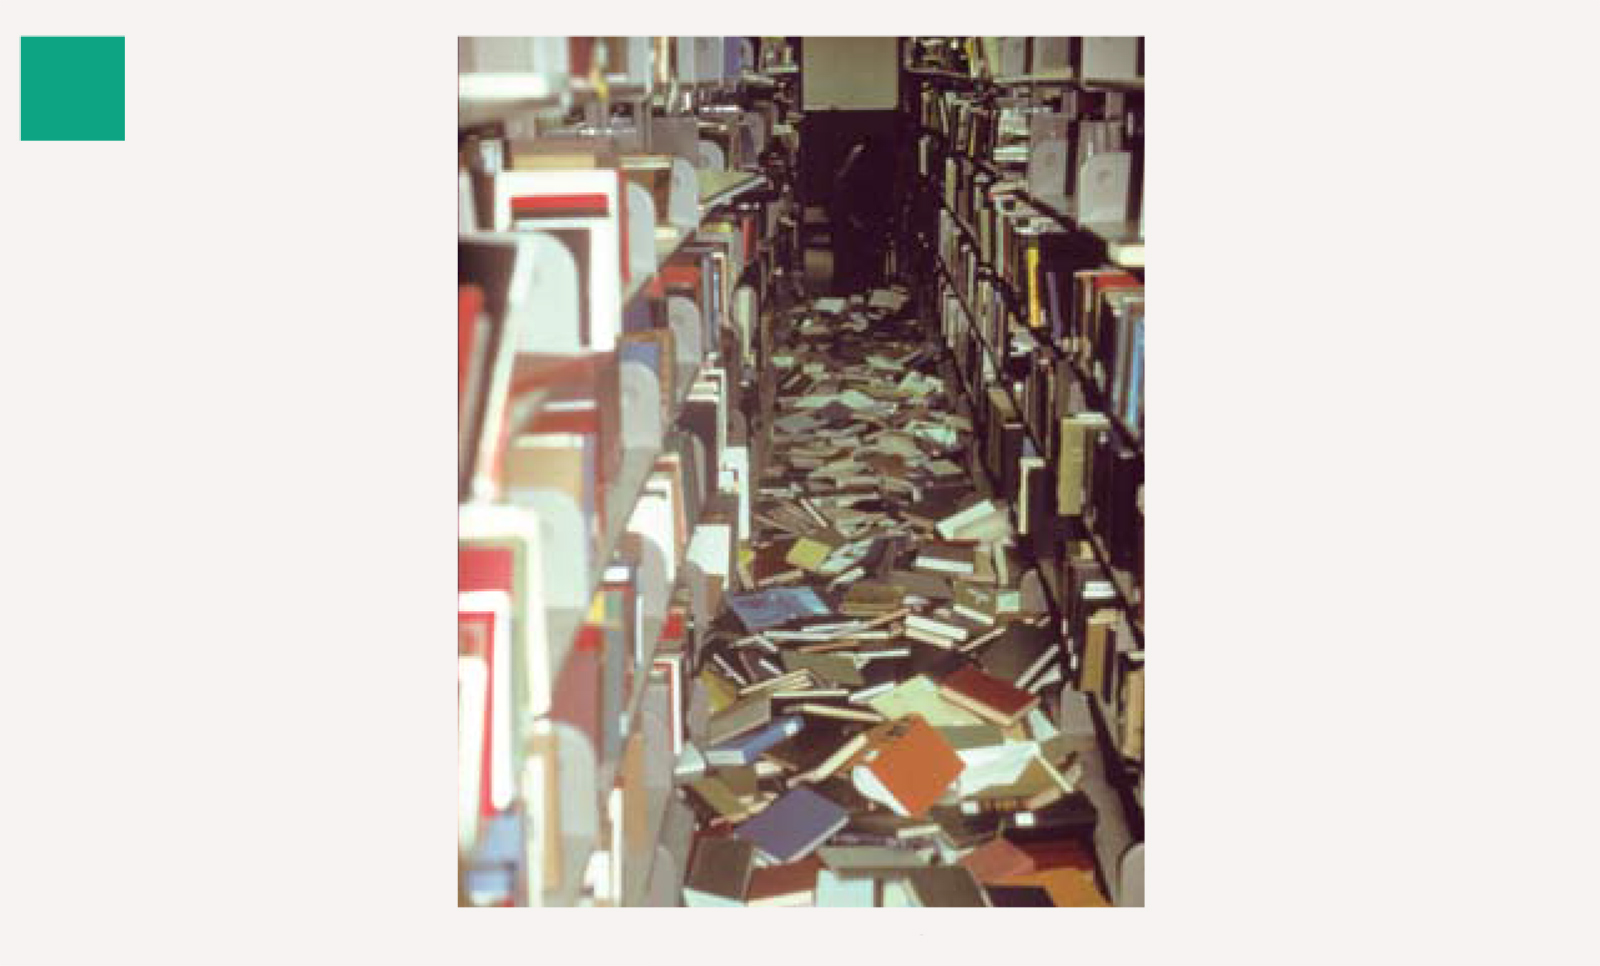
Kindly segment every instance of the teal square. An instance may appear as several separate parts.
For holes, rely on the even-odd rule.
[[[125,37],[21,37],[21,139],[25,141],[125,141]]]

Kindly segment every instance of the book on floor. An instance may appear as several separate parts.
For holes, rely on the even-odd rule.
[[[792,862],[807,855],[846,823],[849,815],[844,809],[806,786],[798,786],[789,790],[757,815],[738,826],[736,834],[753,844],[763,857],[774,863]]]
[[[744,905],[750,881],[755,870],[753,846],[749,842],[733,837],[703,838],[696,847],[694,859],[683,885],[684,905],[692,907],[731,907]]]
[[[962,760],[937,731],[921,716],[913,715],[877,726],[868,733],[866,744],[851,772],[852,781],[864,795],[889,807],[901,816],[920,816],[943,795],[964,768]]]

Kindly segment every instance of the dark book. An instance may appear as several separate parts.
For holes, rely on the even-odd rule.
[[[807,772],[821,764],[846,741],[866,726],[822,719],[810,719],[801,731],[770,748],[765,754],[767,758],[797,772]]]
[[[678,424],[699,439],[703,447],[700,479],[714,482],[717,478],[717,468],[720,457],[719,446],[719,421],[721,417],[721,407],[717,399],[693,394],[683,403]]]
[[[978,664],[988,674],[1023,688],[1043,672],[1045,665],[1059,658],[1059,643],[1050,631],[1025,622],[1016,621],[1007,625],[1001,635],[985,647],[978,656]]]
[[[743,906],[754,870],[754,847],[748,842],[734,837],[716,837],[700,839],[695,849],[694,859],[683,886],[685,905],[692,907]]]
[[[1055,907],[1056,903],[1051,898],[1048,889],[1036,886],[1011,886],[985,885],[984,889],[989,898],[991,907]]]
[[[1044,808],[1007,814],[1002,817],[1001,824],[1006,838],[1019,845],[1063,839],[1077,838],[1083,841],[1091,841],[1098,816],[1086,794],[1075,792]]]
[[[923,907],[985,907],[990,904],[984,891],[970,871],[960,866],[943,866],[912,870],[906,877],[907,886],[916,902]]]

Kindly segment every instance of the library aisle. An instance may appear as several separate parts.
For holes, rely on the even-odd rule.
[[[698,825],[684,895],[689,906],[1107,905],[1093,874],[1094,807],[1079,790],[1094,745],[1092,727],[1064,734],[1035,692],[1062,679],[1040,588],[1024,589],[1005,507],[984,495],[972,475],[972,418],[957,411],[958,389],[939,372],[943,354],[925,325],[906,310],[904,289],[817,300],[795,315],[793,345],[774,359],[781,375],[771,465],[762,478],[754,515],[753,593],[736,595],[708,643],[706,754],[693,750],[684,767]]]
[[[461,38],[459,114],[458,903],[465,906],[1138,906],[1143,904],[1143,46],[1140,38],[542,38]]]

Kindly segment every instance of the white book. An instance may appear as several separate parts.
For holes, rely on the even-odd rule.
[[[954,561],[936,557],[931,557],[919,554],[915,560],[913,566],[920,569],[959,574],[973,574],[974,568],[971,563],[960,561]]]
[[[463,853],[470,853],[477,839],[482,773],[482,755],[486,733],[485,716],[488,699],[489,675],[486,663],[476,656],[464,655],[458,658],[458,848]]]
[[[928,616],[912,614],[907,616],[905,620],[908,629],[914,629],[955,641],[963,641],[967,639],[968,631],[961,626],[938,620]]]
[[[604,352],[614,351],[621,328],[621,301],[625,279],[621,257],[623,197],[619,175],[610,169],[501,172],[495,176],[493,224],[496,231],[579,228],[588,232],[588,278],[589,338],[584,348]],[[514,199],[556,195],[601,195],[607,200],[605,217],[544,217],[519,223],[513,212]]]

